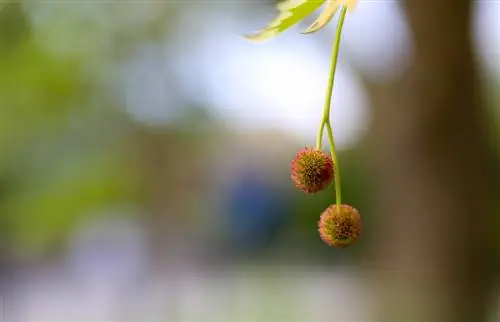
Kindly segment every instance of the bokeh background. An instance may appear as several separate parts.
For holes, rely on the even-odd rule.
[[[327,247],[317,236],[318,214],[335,201],[334,187],[315,195],[305,195],[293,188],[289,176],[289,163],[298,149],[314,144],[322,110],[335,22],[311,37],[299,34],[314,17],[265,44],[248,43],[242,36],[265,26],[276,13],[274,0],[218,0],[117,0],[11,1],[0,1],[0,320],[4,322],[156,322],[227,322],[500,321],[499,251],[500,247],[499,185],[500,59],[500,2],[455,0],[362,1],[346,20],[333,99],[332,122],[339,151],[344,201],[361,210],[364,226],[362,240],[343,251]]]

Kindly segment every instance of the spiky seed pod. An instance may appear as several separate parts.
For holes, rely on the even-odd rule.
[[[334,173],[333,160],[328,154],[318,149],[306,147],[298,152],[291,163],[291,177],[297,188],[306,193],[314,193],[322,190],[326,188],[334,178]]]
[[[336,204],[334,204],[327,208],[321,215],[319,222],[319,229],[320,238],[327,244],[334,247],[343,248],[350,245],[358,240],[361,234],[362,226],[360,214],[358,210],[346,204],[340,206],[340,213]]]

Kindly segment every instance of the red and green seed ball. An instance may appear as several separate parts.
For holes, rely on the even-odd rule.
[[[360,214],[358,210],[348,205],[341,205],[339,210],[338,206],[335,204],[327,208],[321,215],[319,222],[319,232],[321,240],[330,246],[340,248],[346,247],[352,244],[358,240],[361,234],[362,226]]]
[[[291,180],[295,183],[296,187],[306,193],[313,193],[318,192],[326,188],[331,183],[334,178],[334,167],[332,158],[327,154],[321,150],[313,148],[308,148],[306,147],[298,152],[291,163]]]

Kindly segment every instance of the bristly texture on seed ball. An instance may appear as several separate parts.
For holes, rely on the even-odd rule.
[[[291,163],[291,177],[297,188],[307,193],[314,193],[322,190],[326,188],[334,178],[334,170],[332,158],[324,152],[318,149],[306,147],[298,152]]]
[[[319,233],[322,240],[327,244],[334,247],[343,248],[352,244],[358,240],[361,234],[362,226],[360,214],[358,210],[348,205],[340,205],[340,213],[336,204],[334,204],[327,208],[321,215],[319,223]]]

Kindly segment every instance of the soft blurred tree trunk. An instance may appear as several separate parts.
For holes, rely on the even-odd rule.
[[[487,231],[488,208],[487,195],[487,144],[482,121],[484,112],[478,99],[478,84],[471,42],[471,0],[406,0],[405,7],[412,34],[414,49],[413,63],[405,79],[393,87],[385,103],[378,102],[374,114],[374,167],[377,171],[379,204],[378,229],[379,238],[375,244],[377,296],[379,321],[474,322],[486,321],[489,273]]]

